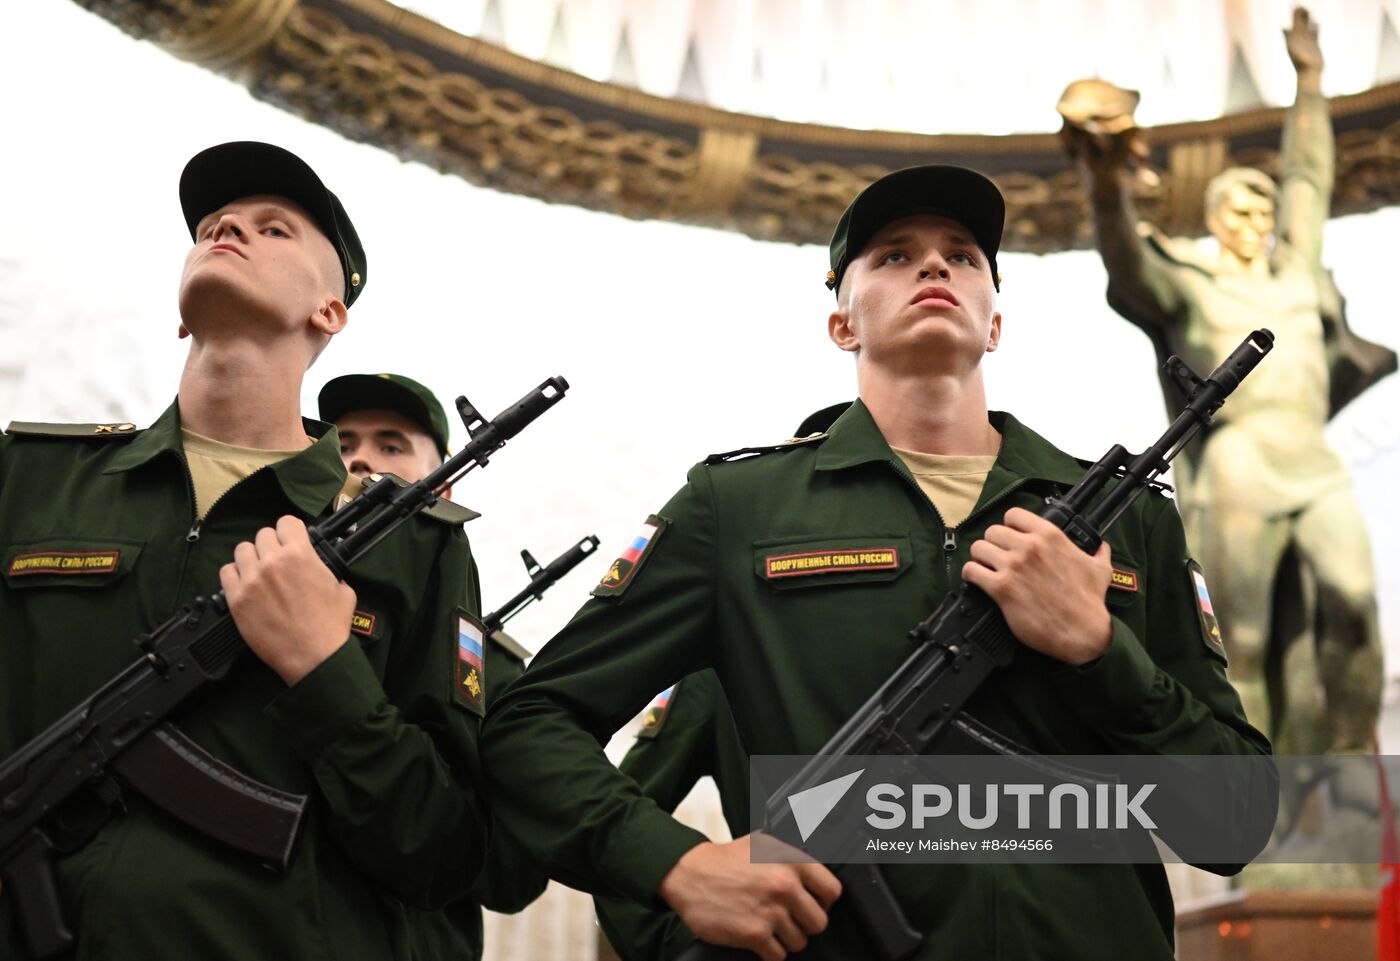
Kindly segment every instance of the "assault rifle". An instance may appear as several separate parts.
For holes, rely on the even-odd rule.
[[[595,551],[599,543],[598,537],[589,535],[542,568],[528,550],[522,550],[521,555],[531,579],[530,583],[501,607],[484,617],[483,624],[487,635],[500,631],[506,621],[513,617],[534,600],[542,599],[544,592]]]
[[[946,596],[938,608],[909,633],[917,649],[805,765],[766,800],[763,832],[796,845],[798,836],[788,797],[832,780],[844,756],[935,754],[951,740],[972,741],[980,750],[1036,759],[1026,749],[1006,739],[962,710],[992,672],[1010,664],[1019,645],[995,602],[979,588],[964,582]],[[1204,381],[1175,355],[1163,366],[1188,398],[1183,409],[1157,441],[1136,457],[1116,444],[1062,497],[1048,498],[1041,515],[1063,530],[1073,543],[1087,553],[1096,553],[1105,533],[1194,436],[1208,424],[1228,396],[1273,346],[1273,334],[1264,328],[1255,331]],[[842,883],[842,896],[860,918],[873,956],[884,961],[904,961],[920,947],[924,937],[910,923],[875,864],[843,863],[828,866]],[[677,961],[752,961],[750,952],[698,942],[681,954]],[[1058,776],[1074,778],[1074,772],[1057,771]]]
[[[0,873],[4,895],[12,899],[29,954],[46,959],[67,948],[74,939],[63,918],[54,871],[53,816],[70,800],[89,790],[109,806],[120,798],[119,778],[174,816],[277,869],[286,870],[307,798],[257,783],[206,753],[164,719],[207,685],[223,679],[246,647],[221,592],[195,598],[138,641],[140,658],[0,765]],[[353,501],[309,526],[310,540],[324,563],[342,580],[356,561],[418,512],[437,504],[440,494],[476,467],[485,466],[498,449],[562,398],[569,385],[561,376],[549,379],[489,422],[463,397],[456,402],[471,439],[466,446],[417,483],[407,483],[389,474],[373,475]]]

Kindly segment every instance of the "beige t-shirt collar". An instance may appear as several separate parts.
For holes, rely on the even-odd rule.
[[[181,428],[182,442],[194,489],[196,517],[202,520],[217,501],[241,481],[262,468],[299,454],[305,447],[294,450],[270,450],[241,447],[224,443],[197,433],[187,428]]]
[[[987,476],[995,463],[997,455],[941,455],[891,448],[910,471],[920,488],[937,510],[946,527],[954,528],[969,516],[984,488]]]

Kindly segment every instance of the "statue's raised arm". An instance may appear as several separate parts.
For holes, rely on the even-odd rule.
[[[1294,9],[1292,26],[1284,31],[1288,54],[1297,72],[1297,90],[1294,104],[1285,116],[1280,156],[1280,190],[1277,231],[1279,240],[1291,245],[1315,267],[1320,267],[1323,228],[1328,216],[1335,173],[1334,137],[1326,101],[1321,92],[1322,55],[1318,40],[1317,26],[1302,7]]]
[[[1182,294],[1159,246],[1150,239],[1155,230],[1138,215],[1133,199],[1133,182],[1138,179],[1154,183],[1156,179],[1143,165],[1148,151],[1132,116],[1140,95],[1101,80],[1082,80],[1068,86],[1057,107],[1065,121],[1060,135],[1070,156],[1076,160],[1087,189],[1094,222],[1095,240],[1109,277],[1108,301],[1124,316],[1155,338],[1165,329],[1175,325],[1182,313]]]

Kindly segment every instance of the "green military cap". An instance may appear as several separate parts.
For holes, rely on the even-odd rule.
[[[221,144],[197,153],[186,165],[180,179],[179,192],[184,216],[193,239],[199,220],[233,200],[259,194],[270,194],[290,198],[307,211],[336,250],[344,275],[344,303],[348,308],[357,298],[367,282],[367,259],[359,237],[343,205],[305,161],[283,148],[261,142],[241,141]]]
[[[325,384],[318,397],[320,419],[333,423],[348,413],[360,410],[391,410],[402,414],[420,426],[434,439],[441,454],[446,458],[448,451],[449,424],[444,409],[432,392],[419,382],[398,374],[380,373],[376,374],[351,374],[335,378]]]
[[[968,168],[950,165],[923,165],[895,171],[873,182],[855,197],[839,219],[829,245],[830,267],[826,282],[829,289],[837,290],[849,264],[865,247],[876,232],[886,224],[902,217],[920,213],[938,214],[953,219],[968,229],[988,260],[995,286],[999,290],[1000,279],[996,258],[1005,222],[1005,203],[1000,191],[988,178]]]

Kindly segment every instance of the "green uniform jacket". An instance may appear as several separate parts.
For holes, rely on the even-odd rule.
[[[475,571],[461,524],[419,516],[377,547],[351,573],[358,609],[349,642],[290,689],[253,655],[242,656],[229,677],[174,714],[172,720],[203,747],[258,781],[312,797],[288,873],[281,875],[179,823],[128,789],[123,813],[112,817],[91,841],[59,861],[59,891],[84,961],[390,959],[409,957],[404,902],[438,905],[467,888],[481,868],[487,830],[479,799],[478,716],[453,701],[458,642],[453,610],[478,607]],[[237,543],[286,513],[310,519],[326,511],[345,481],[336,432],[326,424],[305,422],[316,442],[300,454],[255,472],[219,499],[197,525],[174,405],[149,429],[54,436],[55,430],[0,438],[0,626],[0,755],[6,757],[135,659],[134,640],[197,594],[214,592]],[[23,958],[9,898],[0,897],[0,958]],[[45,555],[86,551],[103,562],[79,573],[45,572]]]
[[[948,531],[859,401],[821,438],[744,460],[699,465],[653,523],[659,528],[632,567],[624,562],[495,707],[485,726],[482,755],[498,800],[496,816],[529,842],[553,875],[567,883],[661,907],[657,886],[679,857],[703,837],[676,822],[607,761],[600,745],[658,690],[701,667],[712,666],[725,688],[743,743],[753,755],[813,753],[908,655],[907,631],[928,614],[957,581],[971,544],[1012,505],[1033,509],[1081,477],[1083,467],[1006,414],[991,415],[1003,443],[977,507],[963,525]],[[1182,526],[1170,500],[1155,494],[1141,498],[1109,535],[1117,569],[1133,573],[1136,590],[1110,589],[1113,637],[1105,656],[1078,670],[1025,650],[969,703],[970,713],[1022,743],[1047,754],[1268,753],[1268,741],[1248,724],[1195,604]],[[1173,907],[1161,865],[990,865],[892,865],[883,870],[908,916],[927,935],[920,959],[1171,958]],[[896,556],[894,564],[770,578],[794,556],[824,556],[834,551]],[[838,901],[829,930],[808,949],[812,958],[861,957],[860,931]]]
[[[504,831],[495,829],[494,824],[483,870],[467,895],[436,911],[416,911],[412,920],[412,957],[417,961],[473,961],[482,957],[484,949],[482,907],[502,913],[516,913],[532,903],[545,889],[549,879],[534,866],[522,848]],[[523,649],[509,648],[498,639],[498,633],[491,633],[485,646],[485,695],[488,708],[500,691],[524,672]]]
[[[748,757],[739,738],[725,695],[714,672],[707,670],[685,677],[673,687],[662,719],[641,733],[618,767],[636,782],[643,792],[666,811],[674,811],[700,779],[710,775],[718,786],[723,814],[734,838],[749,833],[749,780]],[[623,961],[649,961],[676,958],[695,938],[674,912],[656,910],[622,897],[596,897],[594,901],[599,924]]]

